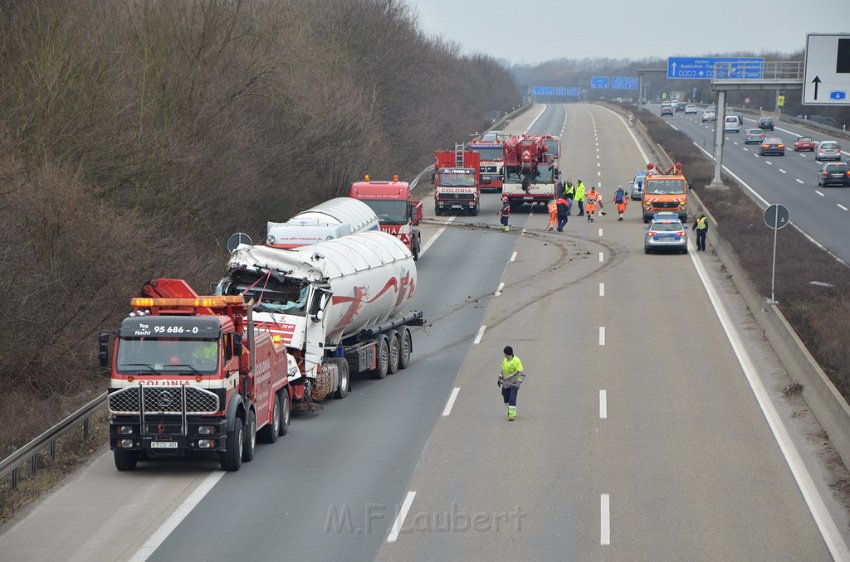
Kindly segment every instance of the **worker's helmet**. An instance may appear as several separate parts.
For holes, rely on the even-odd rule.
[[[509,199],[508,199],[507,195],[506,195],[502,197],[502,202],[508,202]]]

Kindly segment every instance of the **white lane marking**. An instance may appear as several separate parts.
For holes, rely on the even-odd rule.
[[[629,133],[638,149],[645,163],[649,163],[651,161],[646,153],[635,135],[633,128],[628,126],[625,119],[618,113],[606,107],[605,109],[616,116],[620,120],[624,127]]]
[[[460,387],[455,387],[452,391],[442,414],[443,417],[446,417],[450,415],[453,406],[460,391]]]
[[[601,163],[599,162],[597,162],[597,167],[601,167]]]
[[[601,494],[600,513],[600,544],[604,546],[610,545],[610,502],[608,494]]]
[[[736,147],[737,146],[740,144],[736,141],[733,141],[733,143]]]
[[[801,184],[805,183],[804,182],[803,180],[797,178],[795,181]]]
[[[605,293],[605,287],[604,283],[600,282],[599,285],[599,295],[600,297],[604,297]]]
[[[447,227],[441,227],[423,246],[420,250],[419,254],[420,256],[424,255],[433,244],[445,231]],[[457,216],[451,216],[446,222],[446,224],[452,223]]]
[[[226,473],[222,471],[217,471],[209,474],[201,483],[149,538],[131,558],[131,562],[145,562],[177,527],[192,511]]]
[[[391,531],[387,539],[387,543],[393,543],[397,540],[407,514],[411,506],[416,493],[415,491],[409,491],[396,518]]]
[[[670,127],[677,131],[679,131],[679,129],[675,126],[673,124],[667,123],[671,126]]]
[[[801,157],[805,158],[808,156],[805,154],[801,154],[803,153],[799,154]]]
[[[780,168],[779,171],[784,174],[787,173],[785,170]]]
[[[597,173],[598,177],[601,177],[601,171],[600,171]]]
[[[820,191],[816,190],[815,193],[822,197],[823,197],[826,195]]]
[[[745,147],[743,147],[744,152],[745,151],[749,151],[749,148]]]
[[[525,132],[526,134],[530,130],[539,118],[545,113],[547,107],[548,106],[544,104],[541,111],[540,112],[531,123],[528,127]]]
[[[601,156],[598,152],[596,156],[598,160],[599,159],[600,159]]]
[[[600,227],[598,230],[598,236],[601,237],[603,236],[603,228]]]
[[[847,212],[848,208],[841,204],[837,204],[838,207]]]
[[[773,163],[769,161],[765,161],[765,162],[767,165],[771,165],[772,167]]]
[[[599,392],[599,415],[600,419],[607,419],[607,391],[602,388]]]
[[[498,287],[495,293],[494,292],[494,296],[500,296],[504,287],[505,283],[503,282],[501,282]]]
[[[473,343],[475,344],[479,344],[481,340],[486,329],[486,325],[482,325],[479,330],[475,338]]]
[[[598,260],[600,263],[604,261],[604,253],[600,251],[599,254]]]
[[[600,325],[599,329],[598,340],[598,345],[601,346],[605,346],[605,327]]]
[[[515,250],[512,255],[510,259],[510,262],[514,262],[517,256],[517,252]]]
[[[704,268],[701,260],[697,258],[695,252],[690,252],[691,259],[694,264],[728,339],[757,401],[792,473],[823,538],[835,560],[850,560],[850,552],[828,510],[789,435],[766,390],[740,337]]]

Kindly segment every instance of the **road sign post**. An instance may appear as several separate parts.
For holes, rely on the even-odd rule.
[[[764,220],[767,226],[774,230],[771,288],[771,297],[767,304],[779,304],[775,299],[775,272],[777,239],[777,234],[778,230],[785,227],[789,222],[790,215],[787,208],[780,204],[771,204],[764,212]]]

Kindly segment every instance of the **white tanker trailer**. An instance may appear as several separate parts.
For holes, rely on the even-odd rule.
[[[411,325],[423,325],[422,313],[418,311],[402,312],[415,291],[417,275],[412,253],[397,237],[378,231],[355,234],[296,249],[283,249],[267,246],[243,244],[234,249],[228,263],[226,277],[219,282],[217,294],[233,295],[240,294],[255,301],[253,321],[257,329],[268,331],[276,341],[282,341],[298,362],[301,372],[290,378],[296,400],[304,409],[332,394],[342,399],[350,389],[350,375],[369,371],[377,379],[407,367],[412,349]]]
[[[285,223],[268,222],[266,243],[275,247],[290,249],[365,231],[376,230],[380,228],[377,215],[368,205],[356,199],[348,197],[339,197],[324,202],[294,216]]]

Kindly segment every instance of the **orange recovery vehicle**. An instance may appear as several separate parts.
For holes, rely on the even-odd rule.
[[[687,222],[687,212],[688,184],[682,170],[682,163],[677,163],[667,169],[662,169],[651,163],[647,163],[648,172],[644,181],[644,188],[642,196],[643,223],[648,223],[656,212],[676,212],[682,222]]]

